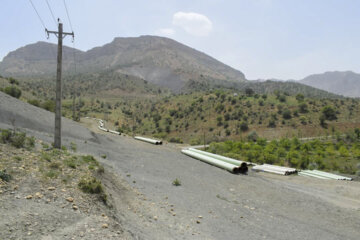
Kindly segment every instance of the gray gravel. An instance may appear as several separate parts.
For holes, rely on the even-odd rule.
[[[139,196],[145,203],[143,209],[139,204],[137,210],[144,216],[157,216],[147,227],[136,215],[114,209],[114,216],[126,222],[125,227],[132,233],[135,239],[299,239],[360,239],[360,183],[356,182],[327,181],[296,176],[279,176],[250,172],[246,175],[235,175],[183,155],[176,146],[168,144],[157,146],[138,141],[128,137],[91,132],[83,126],[66,119],[64,122],[63,143],[68,146],[70,142],[75,142],[80,152],[96,156],[110,169],[125,180],[130,185],[139,191]],[[11,118],[15,117],[17,126],[43,140],[52,142],[53,114],[21,102],[0,93],[0,128],[11,127]],[[181,186],[173,186],[172,181],[176,178],[181,179]],[[106,184],[110,192],[117,189],[111,184],[112,179]],[[106,160],[98,157],[105,154]],[[114,199],[120,207],[121,202]]]

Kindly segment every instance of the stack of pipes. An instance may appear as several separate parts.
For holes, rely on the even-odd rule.
[[[341,180],[345,180],[350,181],[353,179],[351,178],[342,176],[334,174],[321,171],[315,170],[303,170],[299,172],[298,171],[298,175],[305,176],[313,177],[321,179],[328,179]]]
[[[119,135],[121,135],[121,133],[117,131],[112,130],[105,128],[104,121],[101,119],[99,119],[99,124],[98,128],[103,131],[108,132]]]
[[[246,173],[248,170],[247,163],[245,162],[215,154],[199,150],[193,148],[189,148],[187,149],[183,149],[182,152],[183,153],[189,156],[202,161],[218,167],[226,170],[233,173]]]
[[[252,170],[256,171],[260,171],[272,173],[282,175],[287,175],[292,174],[297,172],[298,171],[294,168],[291,168],[279,166],[267,164],[262,164],[264,165],[257,165],[252,168]]]

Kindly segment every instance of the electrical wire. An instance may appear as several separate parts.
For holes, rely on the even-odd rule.
[[[56,27],[57,25],[56,19],[50,5],[48,1],[49,0],[46,0],[46,2],[51,14],[55,24]]]
[[[71,30],[73,33],[73,29],[69,14],[68,9],[66,3],[66,1],[64,0],[63,1],[66,11],[67,15]]]
[[[38,17],[41,23],[46,30],[47,28],[46,29],[45,25],[43,21],[35,7],[32,1],[33,0],[29,0]]]

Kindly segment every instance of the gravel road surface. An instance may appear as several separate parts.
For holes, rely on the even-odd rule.
[[[360,240],[360,182],[350,182],[314,179],[300,176],[278,176],[269,174],[250,172],[246,175],[235,175],[186,156],[180,153],[180,148],[175,145],[168,144],[157,146],[134,140],[129,137],[112,135],[107,133],[93,132],[77,123],[64,118],[63,125],[63,143],[68,146],[72,142],[76,142],[79,152],[95,155],[108,169],[116,174],[117,178],[109,178],[105,183],[115,202],[114,215],[133,235],[134,239],[299,239],[353,239]],[[0,93],[0,128],[12,127],[13,118],[16,126],[45,141],[52,142],[54,115],[50,113]],[[116,181],[125,181],[136,193],[137,199],[132,202],[125,196],[119,196]],[[181,181],[181,186],[173,186],[172,181],[177,178]],[[86,125],[97,125],[95,121],[87,119]],[[99,156],[106,155],[105,159]]]

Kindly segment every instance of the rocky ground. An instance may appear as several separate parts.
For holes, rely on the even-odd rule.
[[[99,239],[104,238],[108,239],[131,238],[129,234],[123,231],[118,222],[111,217],[110,201],[105,204],[97,194],[92,195],[82,192],[78,186],[79,179],[95,174],[97,169],[89,170],[91,165],[82,163],[79,156],[76,165],[64,164],[69,159],[74,159],[74,155],[64,151],[45,150],[38,142],[37,149],[28,150],[23,148],[18,149],[8,144],[0,144],[0,171],[6,170],[12,179],[0,180],[0,239]]]

